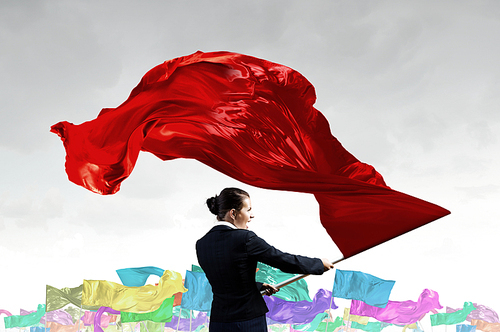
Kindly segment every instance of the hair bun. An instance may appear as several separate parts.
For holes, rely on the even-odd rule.
[[[209,209],[212,214],[217,215],[219,211],[217,201],[217,195],[214,197],[208,198],[206,202]]]

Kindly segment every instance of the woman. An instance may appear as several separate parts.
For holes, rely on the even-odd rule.
[[[268,330],[265,315],[268,310],[260,292],[264,290],[266,295],[271,295],[278,291],[274,286],[256,282],[255,277],[257,262],[262,262],[288,273],[311,274],[320,274],[332,268],[333,264],[328,259],[311,258],[282,252],[271,246],[253,232],[248,230],[248,224],[254,216],[251,210],[251,201],[248,193],[238,188],[225,188],[220,194],[206,200],[211,212],[217,216],[217,223],[206,235],[197,241],[196,246],[198,261],[205,273],[212,287],[213,298],[209,329],[211,332],[228,331],[263,332]]]

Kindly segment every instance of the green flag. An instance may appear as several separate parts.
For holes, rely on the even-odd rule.
[[[122,312],[120,313],[121,321],[122,323],[133,322],[150,321],[160,323],[170,322],[172,318],[173,312],[173,307],[174,297],[170,297],[163,301],[161,305],[157,310],[150,312],[144,313]]]
[[[140,324],[140,332],[163,332],[165,327],[164,324],[164,323],[153,322],[149,321],[142,321]]]
[[[344,325],[342,317],[336,317],[335,321],[333,322],[321,322],[316,329],[316,331],[325,331],[332,332],[339,327],[343,325]]]
[[[474,310],[476,309],[471,302],[464,302],[463,309],[452,313],[441,313],[430,315],[431,322],[431,326],[442,325],[451,325],[458,324],[465,321],[467,316]]]

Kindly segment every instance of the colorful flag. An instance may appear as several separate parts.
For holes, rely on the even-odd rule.
[[[425,289],[419,297],[418,302],[411,301],[411,300],[399,302],[400,301],[389,301],[385,308],[381,308],[369,305],[361,301],[355,300],[351,300],[351,306],[350,313],[356,315],[367,316],[372,317],[381,322],[405,325],[417,322],[421,318],[423,314],[427,313],[433,309],[439,309],[443,307],[439,304],[439,296],[437,292],[431,290]]]
[[[383,308],[387,305],[391,291],[396,281],[380,279],[369,274],[356,271],[346,271],[337,269],[336,271],[332,296],[339,298],[352,299],[362,301],[372,306]]]
[[[39,324],[41,319],[45,314],[45,304],[39,304],[36,312],[33,312],[26,315],[13,315],[5,317],[4,316],[5,328],[22,327],[27,327]]]
[[[202,311],[207,312],[211,310],[213,298],[212,288],[204,272],[198,272],[186,271],[184,286],[188,291],[183,294],[181,304],[182,309]]]
[[[474,332],[476,331],[476,327],[475,325],[461,324],[457,324],[456,327],[456,332]]]
[[[273,295],[274,296],[287,301],[312,301],[310,297],[307,283],[305,279],[299,279],[298,281],[283,287],[278,292]],[[283,272],[280,269],[272,267],[262,262],[257,263],[256,281],[273,285],[276,285],[297,275]]]
[[[116,108],[104,108],[96,119],[77,125],[64,121],[51,126],[51,131],[60,136],[66,149],[66,170],[69,180],[94,192],[102,194],[112,194],[118,191],[121,182],[131,174],[140,151],[148,151],[163,160],[182,158],[195,159],[241,182],[268,189],[294,191],[314,194],[319,204],[321,222],[344,256],[349,257],[446,215],[450,212],[430,203],[391,189],[385,183],[381,175],[371,166],[361,162],[346,150],[331,133],[328,121],[313,105],[316,99],[315,89],[305,77],[291,68],[254,57],[229,52],[196,53],[164,62],[148,71],[126,101]]]
[[[98,310],[100,306],[92,306],[82,305],[82,294],[83,284],[77,287],[71,288],[67,288],[67,287],[59,289],[49,285],[46,285],[46,304],[47,312],[63,308],[65,306],[70,303],[76,306],[86,310]]]
[[[441,313],[430,315],[431,324],[432,326],[443,325],[452,325],[460,323],[465,321],[467,316],[472,312],[475,308],[471,302],[464,302],[464,306],[463,309],[452,313]]]
[[[311,302],[309,301],[286,301],[274,296],[265,296],[264,299],[269,310],[266,314],[266,316],[276,322],[283,324],[306,324],[312,321],[320,313],[330,308],[330,303],[332,309],[336,309],[337,307],[332,301],[331,292],[320,288]]]
[[[150,321],[159,323],[162,322],[170,322],[172,318],[173,312],[173,306],[174,296],[166,299],[158,309],[152,312],[145,313],[141,313],[121,312],[121,322],[124,323],[131,322]]]
[[[477,330],[480,330],[486,332],[500,332],[500,323],[490,323],[480,320],[476,319],[472,319],[471,324],[471,325],[475,325]]]
[[[82,305],[101,306],[106,306],[120,311],[141,313],[146,312],[150,312],[158,309],[166,298],[172,297],[174,293],[188,291],[183,287],[181,273],[166,270],[160,280],[158,286],[148,285],[137,287],[129,287],[113,282],[102,280],[84,280],[83,286],[82,301]]]
[[[364,316],[352,315],[350,313],[350,308],[344,308],[344,311],[343,320],[346,321],[356,322],[360,324],[365,325],[369,322],[369,317]]]
[[[129,268],[120,269],[116,270],[117,273],[124,286],[132,287],[136,287],[145,286],[146,282],[150,275],[155,275],[160,277],[164,274],[164,270],[160,268],[151,266],[145,266],[147,267]]]

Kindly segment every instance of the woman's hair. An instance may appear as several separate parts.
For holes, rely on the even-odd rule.
[[[232,209],[241,210],[243,203],[245,199],[250,197],[246,191],[236,188],[224,188],[220,194],[210,198],[208,198],[206,202],[209,209],[212,214],[216,215],[218,220],[224,220],[226,213]]]

